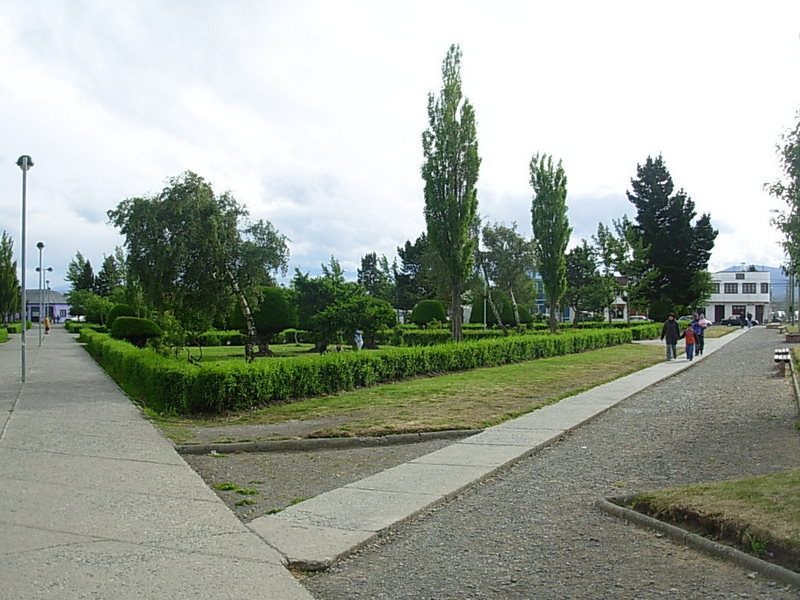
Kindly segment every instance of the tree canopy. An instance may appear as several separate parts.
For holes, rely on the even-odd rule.
[[[461,294],[471,273],[475,240],[470,231],[476,218],[478,202],[476,186],[480,164],[474,110],[470,102],[462,95],[460,70],[461,50],[457,45],[451,45],[442,66],[442,88],[438,98],[429,93],[428,108],[429,126],[422,135],[424,161],[422,167],[425,206],[424,210],[428,240],[443,262],[450,291],[453,339],[459,342],[462,338]]]
[[[113,210],[108,211],[109,220],[125,235],[129,275],[136,278],[148,303],[161,311],[170,310],[185,328],[201,331],[229,310],[231,294],[237,298],[247,321],[250,340],[247,346],[248,359],[252,358],[252,346],[257,338],[249,306],[257,304],[259,287],[273,283],[273,274],[286,271],[288,258],[287,240],[268,221],[248,222],[246,209],[227,192],[216,195],[208,182],[195,173],[188,172],[168,180],[166,187],[157,195],[125,199]]]

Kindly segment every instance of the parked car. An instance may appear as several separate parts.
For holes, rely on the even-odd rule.
[[[632,315],[628,318],[630,322],[652,322],[652,320],[642,315]]]
[[[722,325],[733,326],[742,326],[742,321],[740,315],[734,315],[722,320],[721,323]],[[757,325],[760,323],[754,319],[751,321],[752,325]]]

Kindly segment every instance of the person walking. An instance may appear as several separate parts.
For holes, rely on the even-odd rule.
[[[51,324],[50,320],[48,316],[47,315],[44,319],[45,334],[49,334],[50,328],[51,328]]]
[[[704,314],[701,313],[697,322],[697,326],[695,329],[695,354],[698,356],[703,355],[704,349],[704,337],[706,329],[712,323],[706,319]]]
[[[685,351],[687,361],[692,361],[694,356],[695,344],[696,338],[693,326],[689,324],[681,335],[681,337],[685,339]]]
[[[674,313],[670,313],[662,328],[660,339],[666,342],[666,360],[668,361],[677,358],[677,342],[680,336],[680,331]]]
[[[752,321],[753,317],[752,313],[747,313],[746,318],[747,316],[747,320],[748,328],[751,328],[752,326]]]

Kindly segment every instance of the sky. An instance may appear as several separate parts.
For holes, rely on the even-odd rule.
[[[407,1],[139,0],[121,3],[104,0],[0,0],[0,228],[14,237],[16,258],[20,262],[22,177],[16,158],[27,153],[35,162],[26,179],[27,288],[37,288],[38,241],[45,242],[42,259],[53,288],[67,291],[66,266],[80,251],[96,268],[125,241],[108,222],[106,212],[127,198],[158,194],[168,179],[191,169],[247,207],[253,220],[267,219],[290,240],[290,271],[315,272],[334,255],[351,279],[369,251],[395,258],[397,248],[424,231],[421,133],[427,126],[427,95],[441,91],[441,64],[451,43],[462,47],[462,91],[475,108],[481,165],[478,186],[479,212],[485,222],[516,223],[520,232],[531,237],[529,163],[536,152],[561,160],[568,179],[568,216],[573,229],[572,246],[623,215],[636,216],[626,196],[639,164],[661,154],[677,188],[683,188],[719,232],[709,266],[712,272],[743,263],[778,266],[784,261],[779,235],[769,220],[784,205],[762,189],[782,175],[775,145],[797,121],[800,99],[800,1],[682,1]]]

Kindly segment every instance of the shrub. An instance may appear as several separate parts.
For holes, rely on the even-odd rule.
[[[411,315],[410,320],[418,326],[424,326],[436,321],[442,323],[446,322],[446,311],[444,306],[439,300],[421,300],[414,308]]]
[[[9,336],[8,329],[5,327],[0,327],[0,343],[3,343],[8,341],[8,334]]]
[[[130,305],[122,303],[113,306],[109,311],[106,323],[106,327],[111,331],[113,328],[114,321],[119,317],[124,316],[136,317],[136,313]]]
[[[6,326],[7,332],[11,334],[21,334],[22,328],[22,324],[20,323],[11,323]]]
[[[163,332],[159,326],[154,322],[148,319],[129,316],[119,316],[114,321],[111,330],[111,336],[117,339],[123,339],[128,341],[138,347],[144,347],[148,339],[161,336]]]

